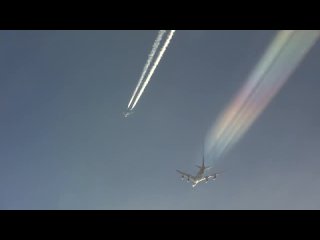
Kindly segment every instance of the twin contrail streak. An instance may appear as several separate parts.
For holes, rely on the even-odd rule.
[[[154,72],[167,48],[174,34],[175,30],[171,30],[167,37],[163,46],[159,52],[159,53],[154,63],[151,68],[149,73],[145,79],[146,80],[142,80],[142,85],[139,92],[136,95],[138,96],[133,96],[133,100],[135,97],[135,100],[132,105],[131,104],[130,110],[134,109],[139,100],[141,96],[148,84]]]
[[[260,61],[254,69],[248,80],[240,90],[233,101],[227,107],[222,113],[210,131],[207,137],[207,148],[210,154],[214,154],[214,158],[218,158],[225,154],[248,130],[265,109],[286,82],[303,59],[320,37],[320,31],[316,30],[286,30],[278,33]]]
[[[152,49],[149,55],[146,63],[143,69],[143,71],[136,87],[128,104],[128,109],[130,109],[130,106],[134,98],[135,97],[138,90],[141,85],[145,75],[149,67],[150,63],[151,63],[156,52],[164,34],[165,34],[166,30],[160,30],[158,33],[157,37],[152,47]]]

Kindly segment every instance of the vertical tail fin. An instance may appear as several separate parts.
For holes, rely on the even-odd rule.
[[[205,157],[204,159],[205,153],[205,143],[203,143],[203,152],[202,165],[204,169],[210,169],[211,167],[212,166],[207,166],[206,168],[205,163]]]
[[[205,165],[205,161],[204,154],[205,156],[204,143],[203,145],[202,160],[202,165],[201,166],[197,165],[194,165],[200,169],[208,169],[212,167],[206,167]]]
[[[202,165],[205,169],[205,163],[204,165],[205,159],[204,160],[205,151],[205,145],[203,141],[203,154],[202,161]]]

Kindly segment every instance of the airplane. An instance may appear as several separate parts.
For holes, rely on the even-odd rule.
[[[123,113],[124,117],[127,117],[133,113],[135,112],[132,110],[128,110],[128,111]]]
[[[181,178],[183,181],[186,177],[187,178],[187,182],[191,181],[192,182],[192,186],[193,188],[199,183],[205,181],[206,184],[209,180],[209,179],[216,180],[217,177],[221,172],[214,173],[213,175],[209,175],[205,176],[205,170],[212,168],[210,166],[206,167],[204,163],[204,155],[202,159],[202,166],[196,165],[199,169],[199,170],[196,176],[193,176],[189,174],[183,172],[179,170],[175,170],[182,175]]]

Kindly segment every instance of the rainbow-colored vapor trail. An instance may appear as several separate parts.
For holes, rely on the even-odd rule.
[[[225,110],[224,110],[208,133],[206,141],[206,151],[212,160],[216,159],[224,155],[246,132],[282,87],[304,57],[316,42],[320,35],[320,30],[284,30],[279,31],[271,44],[260,61],[254,69],[246,82]]]

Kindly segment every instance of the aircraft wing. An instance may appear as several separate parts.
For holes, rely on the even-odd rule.
[[[208,179],[212,179],[213,178],[214,179],[218,176],[214,175],[210,175],[206,176]]]
[[[183,172],[179,170],[176,170],[177,172],[181,174],[181,175],[190,179],[193,180],[195,179],[195,177],[189,174]]]
[[[223,172],[217,172],[212,175],[205,176],[209,179],[213,179],[217,178],[218,175],[222,173]]]

